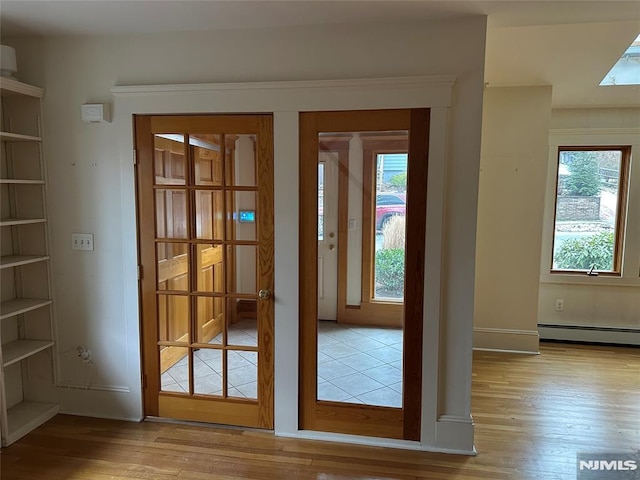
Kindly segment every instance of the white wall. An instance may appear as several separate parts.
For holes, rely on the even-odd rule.
[[[78,115],[81,103],[111,101],[110,90],[114,85],[387,77],[452,74],[457,76],[449,118],[448,149],[441,149],[447,161],[431,191],[441,195],[446,207],[430,218],[447,220],[430,234],[442,240],[443,254],[426,267],[442,264],[442,268],[427,274],[438,281],[441,326],[435,358],[425,349],[428,366],[424,374],[442,388],[425,387],[425,392],[436,392],[437,398],[426,398],[424,402],[438,402],[432,417],[422,421],[433,427],[422,443],[441,450],[471,451],[473,431],[470,416],[471,357],[477,193],[486,19],[478,18],[429,24],[341,25],[263,30],[222,31],[110,37],[50,37],[41,42],[41,58],[21,56],[32,48],[29,42],[14,42],[23,68],[23,80],[46,86],[45,111],[46,153],[49,171],[54,275],[61,352],[78,344],[86,344],[92,351],[96,370],[83,369],[75,359],[61,354],[62,383],[106,386],[101,390],[66,390],[62,409],[90,415],[132,418],[140,417],[139,362],[135,243],[133,166],[117,149],[126,126],[82,124]],[[297,233],[297,196],[293,188],[276,191],[276,228],[276,279],[277,283],[296,286],[298,271],[278,251],[286,242],[290,253],[295,245],[281,233]],[[92,253],[70,252],[69,240],[71,232],[94,232],[96,250]],[[276,159],[276,186],[286,177],[295,182],[295,158]],[[277,306],[283,315],[276,322],[290,322],[289,332],[297,331],[296,300]],[[291,153],[297,151],[297,138],[282,138],[276,133],[276,148]],[[295,118],[286,111],[275,115],[282,125],[295,126]],[[276,393],[276,415],[290,416],[280,405],[287,405]],[[297,351],[285,352],[290,364],[296,362]],[[382,100],[392,104],[395,92],[389,90]],[[355,89],[348,95],[356,103],[360,92]],[[292,221],[283,223],[278,213]],[[445,420],[435,429],[438,417]],[[288,164],[292,174],[281,169]]]
[[[627,331],[620,334],[604,331],[567,331],[545,329],[544,336],[574,339],[584,339],[602,341],[640,343],[640,169],[638,163],[640,155],[640,108],[609,108],[605,109],[555,109],[552,113],[549,147],[549,172],[547,188],[542,256],[538,324],[583,326],[610,329],[626,329],[635,330],[636,334]],[[553,221],[555,174],[558,145],[608,145],[632,145],[632,157],[625,234],[626,238],[621,277],[590,277],[550,274]],[[564,300],[564,310],[560,312],[555,311],[555,303],[558,298]]]
[[[474,338],[474,347],[536,352],[538,348],[537,319],[539,272],[545,190],[547,174],[547,145],[551,106],[551,86],[533,87],[486,88],[484,93],[480,185],[478,212]]]

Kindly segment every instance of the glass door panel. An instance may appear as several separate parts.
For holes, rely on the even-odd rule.
[[[226,182],[227,186],[257,187],[256,162],[256,136],[243,134],[239,135],[229,136],[227,142],[227,167]]]
[[[195,185],[221,186],[223,177],[222,155],[220,149],[221,139],[221,135],[213,134],[189,134],[190,145],[193,150],[194,180]]]
[[[218,244],[197,244],[196,246],[197,283],[196,287],[198,292],[225,293],[225,276],[224,272],[225,246]]]
[[[185,164],[185,156],[184,135],[180,134],[162,134],[160,135],[154,135],[154,156],[155,184],[160,185],[186,185],[185,173],[186,171]]]
[[[343,276],[348,303],[362,312],[357,325],[318,319],[317,364],[317,400],[324,401],[402,408],[403,296],[404,285],[406,186],[408,131],[368,131],[364,132],[319,132],[318,137],[318,225],[324,225],[324,197],[338,199],[340,181],[329,182],[326,176],[326,161],[340,156],[340,149],[348,163],[348,172],[343,168],[342,186],[346,192],[338,209],[349,213],[347,229],[362,225],[362,236],[350,235],[339,244],[345,251],[341,257],[347,266]],[[338,257],[320,253],[324,238],[323,231],[318,244],[318,280],[325,291],[326,282],[337,284],[340,266],[327,265],[332,260],[338,263]],[[362,204],[362,211],[356,211],[349,205]],[[355,268],[360,263],[363,275],[357,275]],[[334,272],[334,278],[326,278],[328,272]],[[392,307],[381,302],[395,302]],[[332,246],[337,243],[333,237],[330,241]],[[327,152],[334,154],[327,158]]]
[[[196,238],[208,240],[222,240],[224,237],[225,214],[224,201],[224,192],[221,190],[195,190],[195,216]]]
[[[160,358],[163,359],[161,370],[161,390],[167,392],[171,392],[184,394],[189,392],[189,372],[188,353],[189,349],[186,347],[160,347]]]

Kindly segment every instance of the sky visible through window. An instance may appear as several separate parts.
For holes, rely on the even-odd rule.
[[[640,85],[640,35],[638,35],[626,51],[622,55],[621,57],[607,74],[601,82],[599,86],[628,85]]]

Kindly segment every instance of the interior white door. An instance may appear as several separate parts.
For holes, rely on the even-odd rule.
[[[338,263],[338,185],[339,161],[337,152],[319,152],[318,191],[318,318],[324,320],[337,320]]]

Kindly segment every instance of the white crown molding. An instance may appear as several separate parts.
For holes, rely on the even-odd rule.
[[[551,137],[558,136],[575,136],[598,135],[606,136],[607,135],[621,135],[640,136],[640,128],[577,128],[573,129],[550,129],[549,133]]]
[[[114,86],[110,91],[116,96],[165,93],[178,93],[224,91],[268,90],[279,89],[343,88],[356,87],[413,86],[428,85],[432,86],[438,84],[452,87],[457,77],[449,75],[433,76],[388,77],[365,79],[346,79],[298,81],[250,82],[228,83],[171,84],[159,85],[134,85]]]

